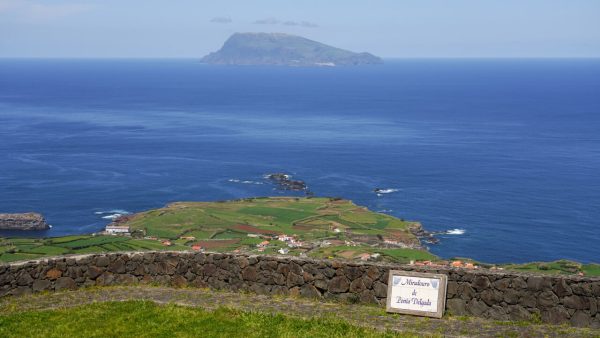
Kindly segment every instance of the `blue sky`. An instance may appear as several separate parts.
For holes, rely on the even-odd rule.
[[[89,0],[0,0],[0,57],[199,57],[219,48],[227,37],[235,32],[280,32],[296,34],[353,51],[367,51],[385,57],[600,57],[600,0],[327,0],[194,0]]]

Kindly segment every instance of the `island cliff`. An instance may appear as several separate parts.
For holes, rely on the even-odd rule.
[[[235,33],[226,41],[221,49],[202,58],[202,62],[210,64],[235,65],[272,65],[295,66],[343,66],[377,64],[383,63],[380,58],[368,53],[356,53],[326,45],[303,37],[279,33]]]
[[[49,225],[46,222],[42,215],[37,213],[24,213],[12,214],[2,213],[0,216],[0,230],[44,230],[49,229]]]

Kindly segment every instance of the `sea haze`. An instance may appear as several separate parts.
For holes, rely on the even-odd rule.
[[[173,201],[190,200],[207,201],[284,194],[262,180],[265,173],[285,171],[306,182],[316,195],[342,197],[401,218],[421,221],[426,229],[436,231],[459,229],[441,237],[441,244],[431,246],[431,251],[443,257],[464,256],[487,262],[519,262],[565,258],[586,262],[600,260],[600,60],[386,60],[386,65],[342,68],[311,68],[206,66],[194,60],[18,60],[0,59],[0,212],[43,212],[53,229],[38,235],[54,236],[100,231],[114,214],[152,209]],[[379,196],[372,190],[385,189]]]

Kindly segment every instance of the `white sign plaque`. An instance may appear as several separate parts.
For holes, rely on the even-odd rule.
[[[447,276],[443,274],[422,273],[406,271],[391,270],[389,274],[386,312],[391,312],[408,314],[441,318],[444,311],[446,298]]]

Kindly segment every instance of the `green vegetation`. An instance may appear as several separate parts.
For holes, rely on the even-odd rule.
[[[192,250],[192,245],[199,245],[207,251],[224,252],[236,251],[257,254],[277,254],[279,249],[289,250],[288,255],[322,258],[359,260],[370,254],[367,259],[398,263],[407,263],[411,261],[439,261],[438,257],[419,248],[419,241],[410,230],[421,225],[416,222],[409,222],[384,214],[372,212],[347,200],[332,198],[263,197],[229,201],[209,202],[177,202],[161,208],[132,215],[119,224],[129,226],[133,236],[81,235],[42,239],[18,238],[0,238],[0,262],[5,262],[35,259],[46,256],[121,251],[169,250]],[[600,276],[600,264],[583,264],[563,260],[554,262],[499,265],[503,269],[527,272],[555,274],[583,274],[589,276]],[[292,236],[298,245],[291,246],[275,239],[279,235]],[[457,259],[484,267],[493,266],[464,258]],[[257,246],[265,240],[270,243],[263,249]],[[171,240],[172,246],[163,245],[162,240]],[[395,241],[398,245],[385,244],[384,240]]]
[[[418,260],[422,261],[426,260],[433,261],[438,259],[438,257],[424,250],[397,248],[399,249],[387,249],[375,248],[365,245],[354,246],[342,245],[323,248],[320,248],[310,253],[310,257],[321,258],[359,259],[362,254],[381,254],[382,260],[392,262],[405,264],[410,262],[412,260],[416,261]]]
[[[28,311],[0,316],[0,336],[5,337],[183,337],[361,337],[406,337],[410,335],[402,335],[389,332],[381,332],[356,326],[334,318],[303,319],[281,315],[277,315],[220,308],[215,311],[210,311],[173,305],[160,305],[146,301],[127,301],[119,302],[96,303],[73,308],[44,311]]]
[[[186,235],[198,235],[198,239],[212,236],[228,230],[235,230],[243,235],[250,233],[281,233],[290,235],[310,232],[316,228],[321,228],[332,232],[333,228],[350,229],[370,229],[381,235],[390,235],[387,230],[400,230],[411,236],[408,227],[416,223],[402,221],[388,215],[371,212],[346,200],[323,198],[283,198],[259,198],[221,202],[177,202],[163,208],[137,214],[123,224],[130,226],[132,230],[144,230],[147,236],[164,237],[174,239]],[[258,228],[238,227],[244,225]]]
[[[536,262],[521,264],[510,264],[501,266],[505,269],[526,272],[530,272],[552,274],[575,274],[582,273],[587,276],[600,276],[600,264],[583,264],[566,260],[558,260],[560,261],[548,262]]]
[[[103,252],[126,251],[167,250],[187,250],[189,247],[181,245],[164,246],[160,241],[153,240],[135,239],[128,237],[95,235],[87,235],[85,236],[70,236],[46,239],[8,238],[0,239],[0,261],[9,262],[13,261],[37,259],[46,256],[53,256],[65,254],[81,254]]]
[[[292,236],[303,244],[302,248],[291,248],[290,255],[309,254],[314,257],[329,257],[333,253],[319,249],[319,242],[328,239],[341,240],[352,240],[353,236],[363,236],[362,240],[373,244],[385,237],[394,238],[409,246],[418,246],[418,239],[410,232],[409,227],[417,227],[419,223],[403,221],[388,215],[371,212],[346,200],[327,198],[301,198],[282,197],[278,198],[257,198],[219,202],[184,202],[174,203],[162,208],[133,215],[119,225],[129,226],[132,233],[146,237],[142,239],[125,236],[85,235],[43,239],[14,238],[0,239],[0,261],[28,260],[54,255],[120,251],[167,250],[191,250],[192,245],[197,244],[207,250],[222,252],[237,250],[245,252],[272,254],[289,245],[271,238],[281,234]],[[385,249],[385,257],[392,261],[405,261],[422,257],[429,259],[435,257],[421,250],[401,249]],[[360,253],[377,252],[373,246],[361,245]],[[271,243],[263,250],[258,250],[257,245],[267,239]],[[160,242],[169,239],[173,245],[167,247]],[[348,258],[345,254],[337,256],[334,251],[333,257]]]

